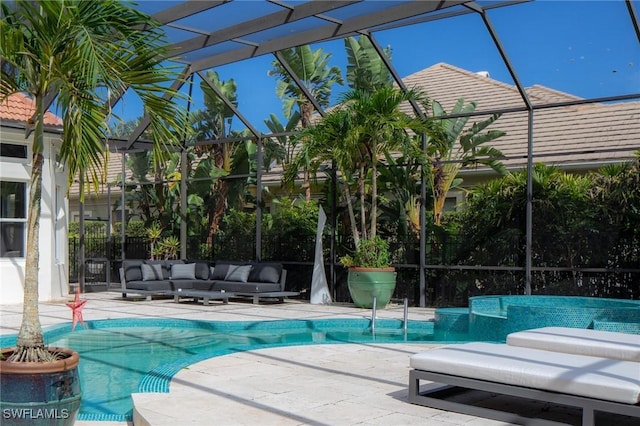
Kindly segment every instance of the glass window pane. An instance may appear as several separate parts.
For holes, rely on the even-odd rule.
[[[16,223],[4,222],[0,222],[0,257],[24,257],[24,247],[25,241],[24,236],[26,223],[22,222]]]
[[[27,159],[27,145],[17,144],[0,143],[0,156],[3,157],[18,158]]]
[[[16,182],[2,181],[0,184],[0,218],[5,219],[26,219],[26,183],[22,182]]]

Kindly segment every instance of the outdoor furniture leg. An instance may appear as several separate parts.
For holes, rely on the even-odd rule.
[[[594,426],[595,424],[595,417],[594,410],[591,408],[587,407],[583,407],[582,410],[582,426]]]

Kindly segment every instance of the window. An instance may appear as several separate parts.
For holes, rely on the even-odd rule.
[[[25,253],[26,218],[27,208],[27,194],[26,190],[27,186],[25,182],[0,181],[0,257],[4,258],[9,257],[24,257]]]
[[[4,157],[26,159],[27,157],[27,146],[22,144],[0,143],[0,157]]]

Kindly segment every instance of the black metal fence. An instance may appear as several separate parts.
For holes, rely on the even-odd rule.
[[[470,296],[493,294],[524,294],[526,279],[524,265],[508,263],[502,258],[488,256],[483,266],[472,265],[468,259],[458,259],[462,243],[450,237],[446,242],[432,240],[427,243],[425,256],[426,300],[430,306],[465,306]],[[532,268],[532,293],[640,299],[640,258],[637,254],[638,249],[631,247],[628,256],[615,255],[604,264],[585,264],[569,266],[558,264],[536,265]],[[121,259],[150,259],[150,243],[143,237],[126,237],[123,245],[119,235],[109,237],[85,236],[85,278],[87,287],[100,285],[118,287]],[[301,238],[291,241],[274,236],[262,240],[261,260],[282,262],[288,272],[287,289],[302,292],[301,297],[308,298],[311,284],[315,246],[314,238]],[[186,245],[187,259],[201,260],[214,264],[219,260],[249,261],[256,258],[255,235],[236,235],[208,243],[201,238],[189,238]],[[412,305],[418,304],[420,297],[419,243],[413,241],[397,241],[391,244],[392,259],[397,271],[397,285],[393,298],[398,301],[407,298]],[[324,258],[326,275],[335,300],[341,302],[350,302],[347,284],[347,270],[338,263],[339,253],[332,262],[326,240]],[[70,240],[70,273],[72,282],[78,279],[80,258],[78,237]],[[516,252],[522,248],[514,246],[511,251]],[[603,256],[588,256],[599,260]]]

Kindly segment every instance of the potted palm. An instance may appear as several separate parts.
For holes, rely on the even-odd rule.
[[[303,144],[297,156],[285,172],[285,180],[293,181],[301,165],[312,159],[312,169],[318,169],[329,161],[333,161],[338,169],[339,186],[348,211],[355,250],[353,254],[342,258],[341,262],[349,268],[348,282],[351,296],[355,304],[360,307],[371,307],[375,295],[378,307],[386,306],[395,288],[395,271],[391,268],[388,244],[377,234],[378,202],[378,166],[386,153],[397,150],[407,153],[411,152],[410,147],[414,142],[406,130],[412,130],[417,134],[424,126],[423,121],[402,111],[400,105],[409,101],[423,101],[427,98],[418,90],[403,91],[391,86],[384,86],[370,92],[356,90],[349,92],[342,97],[340,104],[315,125],[304,130],[299,136]],[[358,200],[354,202],[352,183],[357,188]],[[358,218],[354,204],[359,206]],[[378,283],[386,289],[378,290]]]
[[[340,258],[340,262],[348,269],[348,287],[352,300],[357,307],[372,308],[375,296],[377,307],[384,308],[390,300],[396,287],[396,275],[395,268],[391,266],[390,254],[387,241],[378,236],[369,239],[361,240],[353,255],[347,255]]]
[[[108,150],[105,142],[110,111],[104,95],[117,98],[128,88],[140,97],[149,115],[154,140],[168,144],[177,143],[177,134],[170,129],[181,129],[184,115],[176,104],[163,100],[175,94],[175,90],[163,86],[176,79],[176,72],[162,63],[167,51],[162,31],[150,17],[117,0],[100,1],[48,0],[34,1],[3,2],[0,26],[0,101],[14,93],[24,93],[34,101],[33,132],[26,232],[27,246],[24,268],[24,289],[23,316],[15,347],[2,349],[0,364],[0,405],[3,413],[14,413],[8,417],[3,415],[3,424],[74,424],[81,397],[77,369],[80,357],[71,349],[46,347],[38,312],[39,228],[41,212],[44,151],[44,117],[48,98],[53,100],[64,121],[58,159],[64,166],[71,182],[79,176],[81,197],[85,189],[85,182],[91,182],[96,187],[107,158]]]

